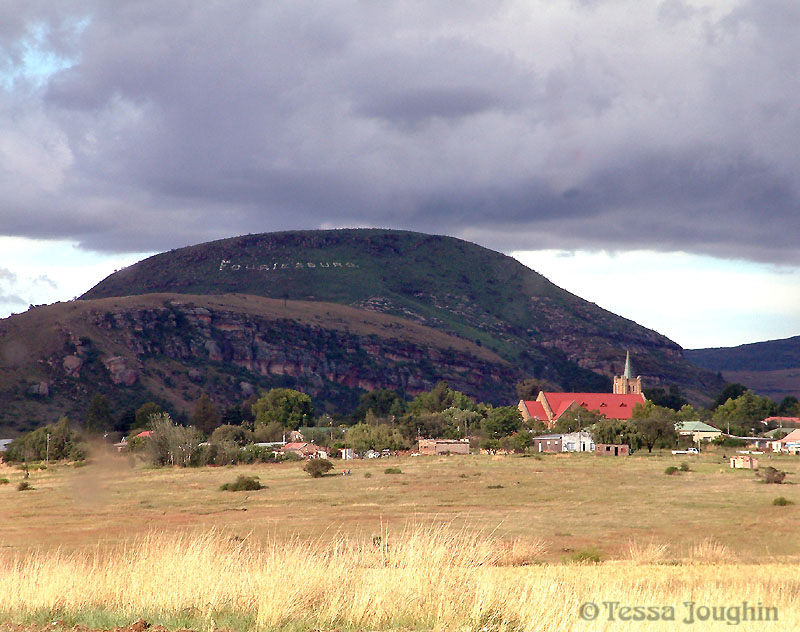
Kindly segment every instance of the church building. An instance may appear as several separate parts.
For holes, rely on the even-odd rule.
[[[613,393],[570,393],[541,391],[535,401],[520,400],[518,407],[525,421],[537,420],[545,423],[548,428],[552,427],[559,418],[569,410],[573,410],[579,406],[600,413],[608,419],[626,420],[631,418],[636,405],[645,405],[645,399],[642,393],[642,380],[640,375],[634,378],[629,353],[627,353],[623,375],[614,377]]]

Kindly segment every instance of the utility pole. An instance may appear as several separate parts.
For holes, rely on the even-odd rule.
[[[46,438],[46,462],[49,467],[49,451],[50,437],[50,433],[47,433]]]

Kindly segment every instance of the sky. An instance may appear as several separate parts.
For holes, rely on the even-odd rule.
[[[795,0],[535,0],[494,2],[275,0],[269,3],[169,1],[29,0],[0,4],[0,317],[39,304],[76,297],[108,274],[151,253],[233,235],[277,230],[365,226],[409,229],[461,237],[514,256],[569,291],[656,330],[688,348],[739,344],[800,334],[800,250],[796,246],[800,211],[800,8]]]

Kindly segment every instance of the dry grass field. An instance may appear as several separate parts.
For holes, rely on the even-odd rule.
[[[493,458],[488,456],[388,459],[347,463],[351,476],[341,476],[341,463],[329,477],[310,479],[297,463],[200,469],[148,469],[122,458],[99,459],[82,468],[60,465],[30,474],[33,490],[18,492],[19,470],[0,469],[9,483],[0,487],[0,621],[82,623],[99,628],[128,623],[140,617],[172,627],[254,629],[422,629],[607,630],[730,629],[732,617],[772,612],[741,610],[742,603],[778,608],[779,621],[739,621],[738,630],[791,630],[800,613],[800,543],[796,537],[800,487],[793,484],[798,461],[785,456],[768,461],[788,473],[786,485],[764,485],[750,471],[730,470],[720,451],[693,458],[668,454],[617,459],[580,455]],[[677,621],[621,621],[603,602],[673,608]],[[725,621],[680,623],[689,616],[689,600],[700,606],[726,606]],[[240,474],[259,476],[266,490],[224,493],[217,488]],[[581,621],[578,610],[584,601],[600,604],[597,621]],[[663,469],[687,461],[693,470],[668,477]],[[797,504],[773,506],[778,495]],[[388,466],[401,468],[402,474],[384,474]]]

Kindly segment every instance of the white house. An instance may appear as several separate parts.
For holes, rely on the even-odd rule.
[[[594,453],[595,447],[594,440],[590,432],[585,431],[581,431],[564,434],[561,437],[562,452],[585,452]]]

